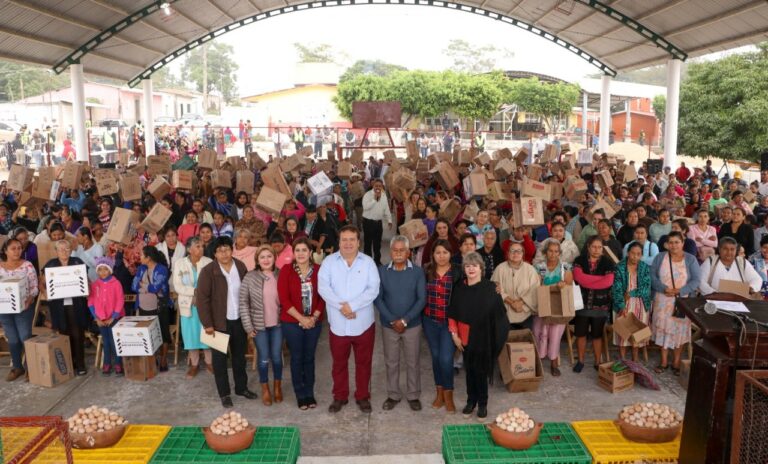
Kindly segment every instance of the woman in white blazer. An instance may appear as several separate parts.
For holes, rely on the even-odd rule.
[[[184,258],[186,254],[186,248],[183,244],[178,242],[178,237],[176,229],[174,227],[170,227],[164,232],[164,241],[156,245],[156,248],[165,256],[169,269],[169,273],[173,274],[175,269],[176,263]],[[173,280],[170,281],[170,292],[176,292]]]

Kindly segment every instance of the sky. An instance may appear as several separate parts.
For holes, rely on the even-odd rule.
[[[444,8],[406,5],[358,5],[347,7],[322,8],[287,14],[249,25],[224,35],[218,39],[233,46],[235,51],[235,60],[239,63],[238,86],[242,97],[293,86],[293,76],[297,57],[293,43],[298,42],[309,46],[326,43],[349,56],[348,65],[359,59],[378,59],[411,69],[442,70],[449,68],[452,63],[443,51],[452,39],[462,39],[476,45],[490,44],[511,50],[514,57],[497,64],[496,69],[530,71],[550,75],[571,81],[598,71],[594,66],[556,44],[510,25],[478,15],[448,10]]]

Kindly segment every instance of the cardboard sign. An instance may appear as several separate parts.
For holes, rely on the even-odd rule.
[[[460,181],[456,171],[450,163],[446,162],[440,162],[437,166],[430,171],[436,178],[445,191],[451,192]]]
[[[307,184],[311,192],[315,195],[327,194],[331,191],[333,186],[333,182],[329,179],[325,172],[319,172],[307,180]]]
[[[172,169],[170,159],[167,155],[156,155],[147,157],[148,171],[151,176],[159,176],[163,175],[170,176]]]
[[[232,189],[232,181],[231,174],[228,170],[222,169],[218,169],[211,172],[211,179],[212,187],[215,188]]]
[[[25,190],[32,185],[34,169],[16,164],[11,165],[7,181],[7,188],[12,191],[21,192]]]
[[[236,172],[236,192],[244,192],[247,194],[253,194],[254,192],[255,176],[253,172],[246,170],[240,170]]]
[[[134,173],[127,173],[121,177],[119,182],[120,188],[120,197],[124,202],[141,200],[142,196],[142,190],[139,176]]]
[[[506,158],[502,158],[496,162],[493,171],[496,179],[502,180],[516,172],[516,166],[515,162],[510,159]]]
[[[510,393],[538,391],[543,375],[543,367],[537,351],[533,334],[529,329],[522,330],[512,330],[508,332],[506,344],[498,358],[502,379]],[[530,359],[533,360],[533,369],[531,369]],[[510,345],[514,349],[514,353],[510,352]]]
[[[537,288],[538,316],[543,319],[545,324],[566,324],[576,315],[573,296],[573,285],[566,286],[561,289],[554,285],[542,285]]]
[[[127,245],[131,243],[137,232],[136,230],[139,220],[139,214],[131,210],[117,207],[114,212],[108,229],[105,236],[109,240]]]
[[[215,151],[205,148],[200,150],[198,154],[198,168],[200,168],[212,170],[217,169],[218,165],[217,155]]]
[[[347,161],[342,161],[338,163],[336,175],[340,178],[343,179],[349,179],[352,173],[352,164]]]
[[[601,188],[601,191],[605,192],[609,192],[611,187],[615,184],[611,173],[607,170],[602,170],[594,173],[594,176]]]
[[[171,185],[162,177],[157,176],[154,180],[148,187],[147,190],[153,197],[159,201],[171,192]]]
[[[49,267],[45,268],[45,281],[47,296],[48,300],[57,300],[69,298],[86,297],[89,295],[89,284],[86,265],[78,265],[58,267]]]
[[[349,163],[350,162],[353,164],[358,165],[363,162],[364,157],[364,153],[363,150],[358,149],[354,149],[349,159]]]
[[[420,158],[419,151],[417,146],[417,142],[415,140],[411,140],[406,142],[406,146],[407,156],[409,158]]]
[[[718,287],[718,293],[728,293],[738,295],[747,298],[752,298],[750,285],[747,283],[734,280],[724,279],[720,279]]]
[[[266,162],[255,152],[248,153],[248,169],[255,170],[259,171],[263,169],[267,166]]]
[[[112,328],[116,351],[118,356],[148,356],[154,354],[162,343],[162,338],[159,321],[157,316],[126,316],[118,321]]]
[[[28,369],[29,380],[31,384],[48,387],[53,387],[64,383],[74,378],[74,372],[69,340],[69,336],[53,333],[52,333],[32,337],[24,342],[24,346]]]
[[[582,179],[576,176],[572,176],[567,178],[564,183],[565,194],[568,199],[573,200],[577,200],[582,195],[587,192],[588,188],[586,182]]]
[[[278,191],[264,185],[261,190],[256,202],[256,205],[268,212],[275,214],[280,214],[286,202],[289,197]]]
[[[409,239],[409,248],[415,248],[426,244],[428,240],[429,236],[427,227],[421,219],[413,219],[406,222],[399,227],[399,233]]]
[[[513,203],[513,219],[514,227],[533,226],[545,225],[543,207],[543,201],[541,198],[529,197],[522,197],[519,201]]]
[[[172,215],[172,211],[164,206],[160,203],[156,203],[141,223],[141,228],[147,232],[154,233],[160,232]]]
[[[521,196],[528,196],[533,197],[540,198],[546,201],[551,201],[551,188],[548,184],[541,182],[536,181],[529,178],[522,181],[521,192]]]
[[[188,170],[174,170],[172,176],[172,184],[173,188],[177,190],[181,190],[192,191],[194,188],[194,183],[195,175],[194,171]]]
[[[629,312],[626,316],[618,317],[614,320],[613,328],[616,334],[624,340],[628,341],[635,346],[640,346],[650,339],[652,335],[651,328],[640,320],[633,314]]]
[[[474,197],[485,197],[488,193],[488,188],[485,174],[481,172],[472,172],[462,180],[464,190],[468,199]]]
[[[271,164],[261,174],[261,178],[265,186],[277,191],[288,197],[292,197],[292,193],[285,179],[282,169],[276,164]]]
[[[0,314],[17,314],[26,309],[25,305],[27,298],[27,279],[25,275],[24,277],[6,277],[0,278]]]

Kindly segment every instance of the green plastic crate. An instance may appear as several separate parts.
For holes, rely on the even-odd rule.
[[[488,430],[483,424],[461,425],[449,425],[443,427],[442,444],[443,458],[447,464],[491,464],[495,463],[516,464],[592,464],[592,457],[569,423],[545,423],[542,429],[538,443],[528,450],[520,451],[511,450],[495,445]]]
[[[201,427],[174,427],[167,436],[152,458],[150,462],[156,464],[177,463],[248,463],[271,464],[296,463],[300,454],[300,437],[298,427],[258,427],[251,447],[239,453],[233,454],[218,454],[207,446]]]

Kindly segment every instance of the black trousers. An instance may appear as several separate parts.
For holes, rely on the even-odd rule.
[[[486,368],[474,365],[474,362],[467,362],[466,354],[464,357],[464,366],[466,374],[466,383],[468,399],[467,403],[471,405],[487,406],[488,402],[488,382],[489,376]]]
[[[364,253],[372,257],[374,260],[377,266],[381,264],[381,244],[383,232],[383,225],[382,221],[376,221],[364,218],[363,219],[363,229]]]
[[[227,326],[226,333],[230,335],[229,344],[229,350],[232,356],[232,367],[235,386],[235,393],[241,393],[247,390],[247,385],[246,362],[245,357],[247,350],[247,336],[242,326],[240,319],[235,320],[227,320]],[[220,397],[229,396],[231,393],[229,379],[227,360],[227,354],[219,352],[218,350],[212,350],[212,362],[217,390]]]
[[[60,333],[69,337],[70,346],[74,369],[85,369],[85,353],[84,349],[85,335],[84,328],[79,325],[75,308],[72,306],[64,306],[63,310],[66,321],[66,329]]]

